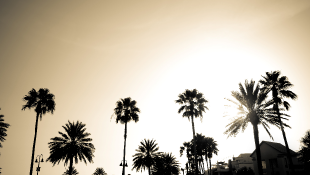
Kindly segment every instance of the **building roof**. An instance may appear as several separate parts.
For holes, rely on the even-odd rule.
[[[276,150],[282,154],[286,154],[286,147],[283,145],[279,143],[266,141],[262,141],[260,144],[260,148],[263,143],[264,143]],[[292,155],[296,155],[298,154],[290,149],[291,156]],[[254,154],[256,150],[254,150],[252,154],[250,156],[251,158],[253,154]]]
[[[242,153],[237,157],[249,157],[251,154],[252,153]]]

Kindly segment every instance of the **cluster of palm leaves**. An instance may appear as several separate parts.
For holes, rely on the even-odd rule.
[[[139,143],[142,145],[139,145],[138,149],[136,149],[137,152],[134,156],[133,163],[134,161],[132,170],[136,169],[137,172],[140,171],[147,169],[149,174],[150,175],[164,175],[179,174],[179,164],[175,157],[170,153],[166,153],[158,152],[159,148],[157,143],[155,143],[155,140],[147,140],[145,139]]]
[[[87,137],[91,134],[86,132],[85,124],[78,121],[75,123],[68,122],[63,128],[66,132],[65,133],[59,132],[62,137],[55,137],[51,139],[52,141],[48,143],[50,150],[50,156],[46,159],[54,164],[61,162],[59,161],[64,161],[65,166],[69,161],[69,172],[73,175],[73,162],[78,163],[78,160],[82,161],[86,164],[89,162],[93,162],[94,153],[95,149],[94,145],[91,143],[92,139]]]
[[[1,142],[3,142],[7,139],[4,138],[8,135],[6,133],[7,131],[7,127],[8,129],[10,125],[9,124],[4,122],[4,115],[0,115],[0,148],[2,148],[2,146]]]
[[[10,125],[9,124],[4,122],[4,115],[0,115],[0,148],[2,148],[2,146],[1,142],[3,142],[7,139],[4,138],[8,135],[6,133],[7,131],[7,127],[8,129]],[[1,167],[0,169],[0,175],[1,173]]]
[[[305,135],[306,136],[302,137],[301,142],[301,148],[299,152],[297,153],[300,155],[299,160],[304,163],[305,167],[305,170],[309,172],[308,173],[310,172],[310,130],[308,130]]]
[[[218,151],[217,144],[215,140],[211,137],[205,137],[205,136],[201,134],[197,134],[195,138],[196,140],[197,161],[198,167],[198,172],[201,174],[205,174],[205,169],[210,169],[208,170],[209,174],[211,171],[211,159],[213,156],[213,154],[217,155]],[[188,160],[186,164],[186,168],[187,174],[194,174],[195,167],[193,162],[194,158],[193,152],[194,148],[193,139],[189,142],[184,142],[182,147],[181,145],[180,150],[180,156],[182,156],[184,151],[186,151],[186,156]],[[206,168],[205,168],[204,163],[204,159],[206,162]]]

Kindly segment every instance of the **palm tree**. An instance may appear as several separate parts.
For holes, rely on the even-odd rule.
[[[104,170],[104,169],[100,167],[101,168],[97,167],[99,168],[96,168],[95,173],[94,171],[93,175],[107,175],[107,174]]]
[[[134,156],[133,163],[134,161],[132,170],[135,169],[136,169],[137,173],[140,169],[142,173],[142,168],[144,171],[146,167],[148,169],[149,175],[151,175],[151,167],[154,165],[155,161],[155,157],[159,156],[159,154],[161,153],[157,152],[159,148],[153,139],[151,140],[148,139],[148,140],[145,139],[139,143],[141,144],[138,149],[135,150],[139,153],[135,153],[137,154],[133,155],[133,158]]]
[[[154,168],[152,175],[164,175],[179,174],[180,170],[179,167],[179,163],[176,159],[172,154],[173,153],[161,153],[159,157],[158,155],[155,159],[155,163]]]
[[[33,89],[27,93],[29,94],[24,96],[23,100],[27,103],[24,105],[23,104],[22,110],[25,110],[26,108],[30,109],[31,108],[35,108],[36,115],[35,132],[32,150],[31,164],[30,167],[30,175],[32,175],[35,149],[37,133],[38,124],[38,120],[39,116],[41,121],[42,119],[42,114],[49,112],[53,113],[55,109],[55,105],[54,96],[53,94],[49,93],[49,89],[45,88],[42,88],[37,91],[34,89]]]
[[[114,113],[117,117],[116,119],[116,123],[120,122],[121,124],[125,124],[124,139],[124,144],[123,163],[123,168],[122,175],[125,175],[125,156],[126,146],[127,128],[127,123],[133,120],[136,122],[138,122],[139,118],[138,114],[140,111],[140,109],[136,107],[136,101],[131,99],[129,96],[128,98],[122,99],[116,102],[116,108],[114,109]]]
[[[76,175],[79,174],[74,166],[72,168],[72,175]],[[63,174],[64,175],[70,175],[70,172],[68,168]]]
[[[10,125],[8,123],[4,123],[4,115],[0,115],[0,142],[1,140],[0,145],[1,149],[2,147],[1,141],[2,142],[3,142],[7,139],[4,138],[7,136],[6,132]]]
[[[76,123],[68,121],[68,123],[64,126],[62,126],[67,133],[58,132],[62,137],[57,137],[51,138],[52,141],[48,143],[50,150],[50,155],[47,160],[54,164],[53,166],[63,160],[65,167],[69,160],[69,169],[70,175],[72,175],[73,171],[73,160],[75,160],[75,164],[77,164],[78,160],[83,161],[87,164],[86,160],[92,163],[94,155],[95,148],[93,144],[91,143],[92,139],[87,137],[92,134],[85,132],[85,125],[81,122],[77,121]]]
[[[205,112],[205,109],[208,109],[205,105],[208,101],[204,98],[202,93],[199,93],[196,89],[190,90],[186,89],[182,94],[179,94],[179,99],[175,101],[177,103],[181,105],[183,105],[179,108],[178,113],[180,113],[183,111],[184,111],[182,116],[187,118],[192,121],[192,128],[194,143],[194,156],[195,174],[196,174],[198,170],[197,167],[197,162],[196,145],[195,136],[194,117],[200,117],[202,120],[202,112]]]
[[[223,133],[228,135],[228,137],[232,136],[236,136],[240,130],[244,131],[246,128],[249,122],[252,124],[254,133],[254,138],[256,149],[257,162],[259,175],[263,174],[262,168],[261,155],[260,151],[259,142],[258,125],[261,124],[273,140],[272,136],[269,131],[269,124],[276,125],[278,128],[280,125],[278,118],[275,118],[276,114],[275,110],[267,108],[269,103],[264,103],[266,100],[268,94],[264,91],[260,91],[258,83],[255,88],[255,81],[251,80],[250,84],[246,79],[245,82],[245,87],[239,82],[239,88],[240,92],[236,91],[232,91],[232,96],[238,101],[236,102],[232,100],[226,99],[236,105],[239,112],[234,120],[227,125],[228,129]],[[287,124],[283,123],[284,126],[289,127]],[[282,116],[285,114],[281,114]]]
[[[299,152],[298,153],[300,157],[299,158],[300,161],[304,163],[305,170],[309,171],[310,169],[310,130],[308,130],[305,135],[306,136],[302,137],[301,142],[301,148]]]
[[[211,163],[211,159],[213,156],[213,154],[217,155],[217,154],[219,150],[218,150],[216,141],[211,137],[207,137],[205,138],[206,150],[205,152],[206,162],[208,157],[209,161],[209,171],[210,169],[209,173],[211,174],[211,170],[212,166]]]
[[[193,170],[192,169],[193,162],[191,162],[195,159],[192,157],[194,157],[192,153],[193,147],[193,146],[192,142],[185,142],[184,141],[183,146],[180,147],[180,157],[182,157],[184,151],[186,150],[186,156],[188,160],[186,164],[186,167],[187,173]]]
[[[293,100],[297,99],[297,95],[293,92],[289,90],[293,85],[288,79],[285,75],[280,77],[281,72],[279,71],[272,71],[270,72],[266,72],[266,77],[262,76],[263,80],[258,81],[263,85],[262,90],[266,92],[267,93],[272,92],[272,102],[274,110],[276,110],[278,119],[280,121],[280,125],[283,137],[284,140],[289,161],[289,166],[293,174],[294,174],[294,169],[289,147],[284,129],[282,123],[280,115],[279,108],[280,106],[284,106],[286,110],[289,110],[290,106],[288,102],[283,100],[283,98],[293,99]]]

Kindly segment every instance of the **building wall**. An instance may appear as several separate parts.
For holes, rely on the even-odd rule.
[[[261,152],[262,163],[264,160],[266,167],[265,165],[265,169],[263,169],[264,174],[269,175],[287,175],[288,172],[289,174],[289,169],[288,162],[289,164],[287,157],[285,156],[275,149],[271,147],[265,143],[263,143],[260,148]],[[255,175],[258,175],[257,161],[256,152],[251,156],[254,157],[255,157],[255,161],[253,161]],[[293,157],[293,164],[297,164],[298,162],[297,157]]]

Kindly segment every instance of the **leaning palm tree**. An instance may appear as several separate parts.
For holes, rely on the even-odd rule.
[[[250,84],[246,79],[244,86],[239,82],[239,88],[240,92],[236,91],[232,91],[232,96],[238,101],[236,102],[232,100],[226,99],[236,105],[239,112],[232,122],[227,125],[228,129],[223,133],[228,135],[228,137],[232,136],[236,136],[240,130],[244,131],[246,128],[249,122],[252,124],[253,128],[255,145],[256,149],[257,163],[259,175],[263,174],[262,168],[261,155],[259,144],[258,124],[261,124],[267,132],[272,139],[273,138],[269,131],[269,124],[276,125],[274,126],[280,127],[280,123],[277,117],[276,119],[276,114],[275,110],[268,108],[270,103],[266,102],[267,94],[265,91],[260,91],[258,83],[255,88],[255,81],[251,80]],[[289,127],[287,124],[283,123],[284,126]],[[284,116],[280,118],[285,119]],[[285,115],[281,114],[283,116]]]
[[[55,111],[55,106],[54,95],[50,93],[49,94],[49,89],[45,88],[42,88],[37,91],[34,89],[33,89],[27,93],[29,94],[24,97],[23,99],[26,103],[27,104],[23,105],[22,110],[25,110],[26,108],[30,109],[31,108],[35,108],[36,115],[35,132],[32,150],[31,164],[30,167],[30,175],[32,175],[35,149],[37,133],[38,125],[38,120],[39,116],[41,121],[42,119],[42,115],[48,112],[50,112],[53,114],[54,109]]]
[[[77,165],[78,160],[83,161],[87,164],[86,160],[92,163],[94,155],[95,148],[93,144],[91,143],[92,139],[87,137],[92,134],[85,132],[85,125],[81,122],[77,121],[76,123],[68,121],[68,123],[64,126],[62,126],[67,133],[58,132],[62,137],[57,137],[51,138],[52,141],[48,143],[50,150],[50,155],[47,160],[54,164],[53,166],[63,160],[65,167],[69,160],[69,171],[70,175],[73,175],[73,160]]]
[[[5,123],[3,117],[4,119],[4,115],[0,115],[0,146],[2,149],[2,145],[1,142],[3,142],[7,139],[4,138],[8,135],[6,133],[7,131],[7,127],[8,129],[10,125],[7,123]]]
[[[286,148],[286,151],[288,156],[289,162],[289,166],[292,172],[294,173],[294,169],[291,155],[289,147],[284,129],[282,123],[280,115],[279,108],[280,106],[284,106],[286,110],[289,110],[290,106],[288,102],[283,100],[283,98],[293,99],[293,100],[297,99],[297,95],[289,89],[294,85],[288,80],[289,79],[285,76],[280,76],[281,72],[279,71],[273,71],[269,72],[266,72],[266,76],[261,76],[264,78],[263,79],[259,81],[263,86],[261,89],[267,93],[272,92],[272,98],[271,102],[273,105],[274,110],[276,110],[278,119],[279,119],[282,133]]]
[[[124,139],[124,145],[123,162],[123,166],[122,175],[125,175],[125,158],[127,131],[127,123],[133,120],[136,122],[138,122],[139,118],[138,114],[140,111],[140,109],[136,107],[136,101],[131,99],[129,96],[128,98],[122,99],[116,102],[116,108],[114,109],[114,113],[117,117],[116,118],[116,123],[120,122],[121,124],[125,124]]]
[[[104,170],[104,169],[100,167],[101,168],[97,167],[99,168],[96,168],[95,173],[94,171],[93,175],[107,175],[107,174]]]
[[[148,139],[148,140],[145,139],[139,143],[141,144],[138,149],[135,150],[138,152],[134,155],[132,156],[134,157],[133,162],[133,166],[132,170],[135,169],[136,169],[137,173],[140,169],[142,173],[142,168],[144,171],[146,167],[147,168],[149,173],[149,175],[151,175],[151,168],[155,163],[155,158],[161,153],[157,152],[159,148],[153,139],[151,140]]]
[[[80,173],[79,172],[78,173],[76,169],[73,165],[72,170],[72,175],[76,175]],[[70,172],[68,168],[63,174],[64,175],[70,175]]]
[[[208,101],[204,98],[202,93],[198,92],[196,89],[190,90],[186,89],[182,94],[179,94],[179,99],[175,101],[177,103],[181,105],[183,105],[179,108],[178,113],[181,113],[183,110],[183,117],[187,117],[188,119],[192,121],[192,128],[194,144],[193,146],[194,148],[194,160],[195,170],[195,174],[198,173],[197,159],[196,148],[195,133],[194,120],[194,116],[195,118],[200,117],[202,120],[202,112],[205,112],[205,109],[209,110],[208,109],[205,105]]]

